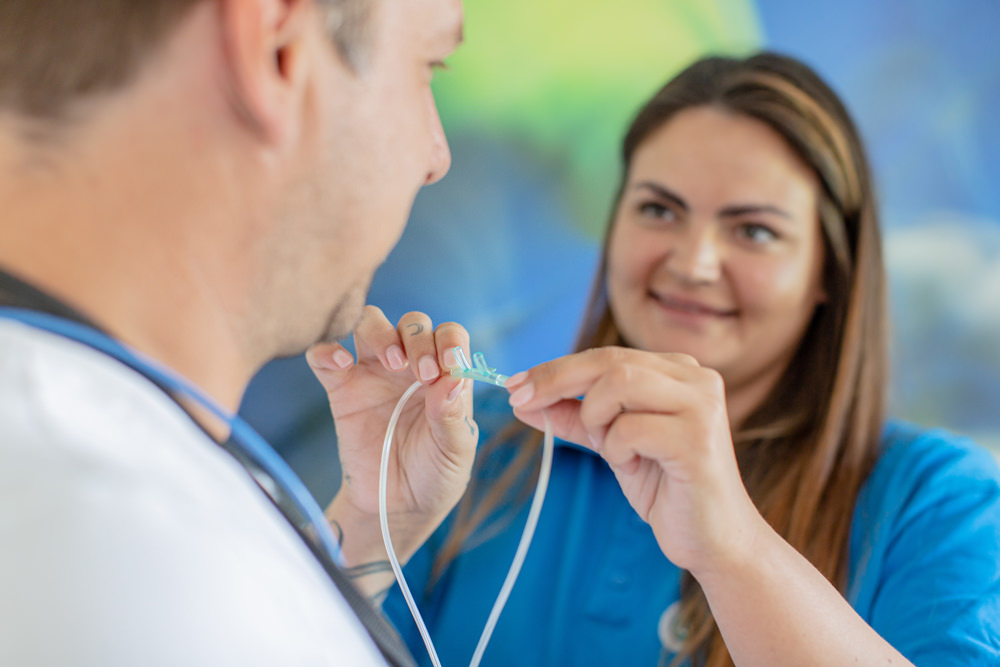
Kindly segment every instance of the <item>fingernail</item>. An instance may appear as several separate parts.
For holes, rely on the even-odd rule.
[[[460,396],[465,385],[465,381],[463,379],[459,384],[455,386],[449,394],[447,398],[448,402],[453,402]]]
[[[509,404],[513,407],[520,407],[530,401],[534,394],[534,387],[533,383],[528,383],[517,389],[509,398]]]
[[[406,365],[406,360],[401,348],[397,345],[393,345],[388,348],[386,355],[390,368],[397,371],[403,369]]]
[[[346,369],[352,366],[354,362],[354,357],[344,350],[337,350],[332,356],[332,360],[336,366],[337,366],[341,369]]]
[[[440,373],[438,366],[434,358],[430,356],[424,356],[419,360],[418,365],[419,376],[422,381],[429,382],[438,377]]]
[[[505,387],[509,389],[513,389],[524,382],[528,378],[528,374],[525,370],[525,372],[520,372],[514,375],[507,379],[505,383]]]
[[[452,348],[448,348],[444,353],[443,358],[444,366],[449,369],[457,367],[458,365]]]
[[[599,444],[596,438],[592,435],[588,433],[588,438],[591,444],[593,451],[597,452],[601,451],[600,450]]]

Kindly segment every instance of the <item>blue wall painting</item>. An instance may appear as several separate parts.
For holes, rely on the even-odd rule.
[[[466,42],[434,84],[454,158],[449,177],[421,193],[399,246],[376,276],[369,299],[393,319],[410,310],[424,310],[437,322],[455,320],[469,328],[473,347],[503,372],[513,372],[569,351],[591,283],[600,239],[619,172],[618,143],[635,107],[686,63],[708,53],[743,54],[761,47],[796,55],[815,67],[846,100],[867,142],[879,187],[894,319],[892,413],[923,424],[945,426],[1000,449],[1000,127],[1000,3],[995,0],[907,0],[812,2],[785,0],[581,0],[466,0]],[[331,498],[339,482],[333,426],[322,392],[301,357],[272,363],[254,380],[241,411],[280,450],[322,503]]]

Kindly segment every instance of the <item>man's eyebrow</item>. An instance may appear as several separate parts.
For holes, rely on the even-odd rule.
[[[634,186],[635,190],[644,189],[652,191],[656,196],[670,201],[683,210],[688,212],[689,206],[684,199],[663,185],[650,181],[642,181]]]

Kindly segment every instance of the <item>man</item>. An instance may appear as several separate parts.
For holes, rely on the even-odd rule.
[[[415,376],[426,385],[405,419],[389,500],[397,549],[405,560],[458,500],[468,476],[475,439],[468,386],[442,372],[450,345],[468,345],[465,330],[412,315],[393,328],[375,308],[361,313],[372,274],[398,239],[417,190],[445,175],[450,157],[430,89],[431,72],[461,41],[461,0],[5,0],[0,6],[0,264],[0,553],[0,664],[187,665],[203,664],[368,665],[411,660],[351,583],[373,597],[392,583],[379,533],[374,492],[385,412]],[[249,379],[268,359],[300,352],[318,341],[309,357],[343,420],[345,486],[326,513],[335,529],[315,521],[283,469],[229,422]],[[350,332],[360,318],[357,363],[331,341]],[[343,555],[330,554],[323,536],[336,531]]]

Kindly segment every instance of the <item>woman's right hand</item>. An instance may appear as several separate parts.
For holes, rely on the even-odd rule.
[[[507,382],[516,416],[531,427],[543,428],[543,410],[548,412],[557,436],[592,449],[608,462],[631,505],[652,528],[663,553],[677,566],[690,571],[696,577],[748,556],[758,535],[770,530],[744,488],[736,460],[728,418],[724,384],[720,375],[686,355],[656,353],[617,347],[605,347],[574,354],[540,365]]]

